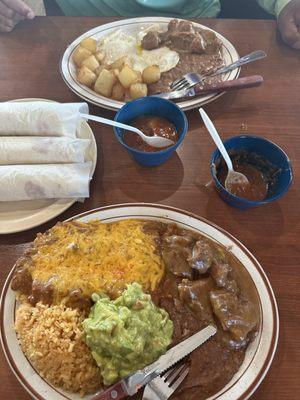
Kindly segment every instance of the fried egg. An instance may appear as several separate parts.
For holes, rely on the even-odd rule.
[[[169,49],[168,47],[163,47],[152,50],[145,50],[140,47],[140,38],[128,34],[120,30],[117,30],[112,33],[99,40],[98,49],[105,54],[105,63],[110,64],[124,55],[128,56],[132,64],[134,70],[142,72],[147,66],[154,65],[158,65],[161,72],[165,72],[175,67],[178,63],[180,58],[178,53]]]

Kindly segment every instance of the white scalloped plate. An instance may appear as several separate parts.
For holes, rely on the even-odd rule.
[[[135,34],[148,27],[154,24],[158,24],[161,28],[166,30],[169,22],[172,18],[160,17],[144,17],[140,18],[134,18],[117,21],[99,26],[92,29],[83,34],[73,41],[67,48],[62,57],[60,65],[61,74],[68,87],[76,94],[80,97],[98,106],[116,111],[120,109],[125,103],[116,101],[100,95],[95,92],[91,89],[77,82],[76,75],[76,68],[72,58],[72,54],[79,44],[84,38],[90,37],[97,40],[119,28],[129,34]],[[225,65],[228,65],[237,60],[239,56],[235,48],[227,39],[217,32],[205,26],[195,23],[193,24],[198,27],[212,30],[223,43],[223,53]],[[215,100],[220,97],[223,93],[211,94],[183,101],[177,102],[177,105],[184,110],[193,109]],[[228,80],[236,79],[240,72],[240,68],[232,71],[225,75],[223,79]]]
[[[138,218],[168,222],[174,222],[185,228],[194,230],[208,237],[218,243],[229,248],[232,254],[242,263],[254,282],[260,302],[261,316],[261,326],[256,338],[248,347],[244,361],[240,368],[227,385],[221,391],[206,400],[246,400],[252,395],[264,378],[271,364],[276,350],[279,331],[279,319],[277,305],[272,288],[261,266],[255,258],[237,239],[221,228],[202,218],[185,211],[162,205],[139,203],[114,205],[92,210],[76,216],[72,218],[84,221],[97,218],[105,223],[130,218]],[[22,385],[37,400],[80,400],[79,396],[65,392],[50,385],[34,370],[20,349],[14,328],[14,320],[16,303],[15,294],[10,288],[10,284],[14,270],[12,269],[4,285],[0,301],[0,317],[1,341],[6,358],[15,375]],[[84,400],[90,399],[91,396],[85,396]]]
[[[14,233],[24,231],[40,225],[61,214],[75,203],[77,199],[42,199],[40,200],[19,201],[13,202],[0,202],[0,234]],[[97,147],[94,135],[90,127],[86,121],[82,121],[81,128],[77,133],[78,138],[90,139],[90,144],[85,155],[85,159],[92,162],[92,169],[91,174],[93,176],[97,161]],[[18,102],[41,101],[52,101],[50,100],[35,98],[28,98],[24,99],[13,100]]]

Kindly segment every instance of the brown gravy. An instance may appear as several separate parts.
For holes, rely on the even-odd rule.
[[[130,122],[131,125],[141,130],[145,135],[150,136],[158,136],[166,138],[172,140],[175,144],[178,140],[178,134],[175,127],[171,122],[164,118],[156,116],[149,115],[145,115],[137,118]],[[167,146],[163,148],[159,148],[153,147],[145,142],[140,136],[135,133],[131,132],[127,132],[123,136],[124,142],[129,146],[140,151],[147,152],[154,152],[159,151],[171,146]]]
[[[148,86],[149,95],[161,92],[166,92],[170,91],[170,84],[179,77],[187,73],[191,72],[208,75],[219,68],[224,65],[222,43],[214,33],[207,29],[197,28],[189,21],[185,21],[174,19],[169,22],[167,32],[150,31],[143,39],[142,47],[149,50],[162,46],[166,46],[178,53],[180,57],[178,64],[174,68],[169,71],[162,73],[161,78],[158,82]],[[221,76],[206,79],[206,83],[213,83],[222,80]]]
[[[217,334],[211,339],[193,352],[189,359],[189,374],[172,398],[178,400],[205,400],[223,388],[238,370],[243,362],[248,345],[254,339],[260,323],[260,310],[259,301],[254,283],[246,270],[232,254],[225,248],[192,231],[179,228],[177,225],[149,222],[145,224],[144,230],[156,230],[160,236],[159,248],[165,263],[167,272],[158,289],[151,295],[157,305],[167,310],[174,324],[173,345],[181,341],[209,324],[217,326]]]

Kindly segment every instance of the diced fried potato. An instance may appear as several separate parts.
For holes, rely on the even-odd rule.
[[[95,83],[94,88],[95,91],[100,94],[107,97],[111,97],[113,85],[114,85],[117,79],[113,72],[106,69],[103,69],[100,73]]]
[[[89,87],[91,87],[95,82],[97,78],[96,74],[85,66],[83,66],[79,68],[77,75],[77,80],[81,83]]]
[[[107,66],[103,64],[104,65],[100,65],[95,69],[94,73],[98,76],[103,69],[107,69]]]
[[[116,69],[112,70],[112,71],[116,77],[118,77],[120,73],[121,72],[117,69]]]
[[[125,88],[129,88],[132,84],[139,82],[141,79],[140,73],[139,73],[136,71],[135,71],[126,65],[125,65],[120,72],[118,78],[120,82]]]
[[[147,96],[148,89],[146,84],[144,83],[135,83],[131,85],[129,90],[130,96],[133,100],[134,99],[141,97]]]
[[[101,63],[104,59],[105,58],[105,54],[99,51],[94,54],[98,62]]]
[[[159,81],[161,77],[161,73],[158,65],[153,65],[145,68],[142,73],[142,81],[147,84],[150,84],[155,83]]]
[[[112,99],[119,101],[124,101],[125,97],[125,89],[121,84],[121,83],[117,81],[114,85],[112,89],[112,96],[111,94]]]
[[[92,55],[87,58],[81,63],[81,66],[85,66],[90,69],[90,70],[94,72],[99,66],[100,65],[98,61],[97,60],[94,55]]]
[[[92,53],[95,53],[97,50],[97,41],[95,39],[91,38],[85,38],[80,42],[80,46],[81,46],[87,49]]]
[[[109,66],[110,69],[116,69],[121,70],[125,65],[130,66],[131,66],[131,64],[130,60],[128,56],[123,56],[116,60],[111,64]]]
[[[73,55],[73,61],[74,61],[76,65],[80,67],[83,61],[90,56],[91,56],[91,52],[87,49],[83,47],[79,46],[78,47],[74,52]]]
[[[137,71],[135,71],[137,78],[136,84],[137,83],[143,83],[142,79],[142,75],[141,72]]]

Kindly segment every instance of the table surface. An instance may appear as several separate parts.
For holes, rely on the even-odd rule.
[[[37,232],[44,231],[56,222],[93,208],[111,204],[134,202],[150,202],[166,204],[193,212],[210,220],[228,231],[242,241],[261,263],[272,285],[278,302],[280,317],[280,335],[277,353],[266,378],[252,398],[258,400],[295,399],[300,388],[300,274],[299,270],[300,172],[300,89],[300,53],[287,48],[277,35],[275,22],[262,20],[203,20],[198,21],[221,33],[233,43],[241,55],[260,49],[266,50],[268,58],[243,67],[242,75],[262,74],[265,80],[261,87],[227,94],[205,107],[224,139],[242,133],[261,135],[274,141],[286,151],[293,163],[294,183],[284,198],[277,202],[247,211],[241,211],[231,208],[221,201],[213,188],[204,186],[210,181],[209,162],[214,146],[202,124],[196,110],[188,112],[189,130],[187,137],[175,155],[165,164],[159,167],[147,169],[135,164],[117,142],[110,128],[91,123],[98,144],[98,163],[91,186],[91,197],[83,203],[77,203],[59,217],[37,228],[26,232],[0,236],[0,285],[2,286],[9,271],[28,243],[34,239]],[[59,60],[67,45],[84,32],[96,26],[114,20],[102,18],[39,17],[32,21],[22,23],[12,33],[0,35],[0,101],[18,98],[46,98],[62,102],[80,101],[65,85],[59,73]],[[31,399],[11,372],[1,351],[0,358],[0,399],[26,400]],[[113,112],[91,106],[91,112],[106,117],[113,117]]]

